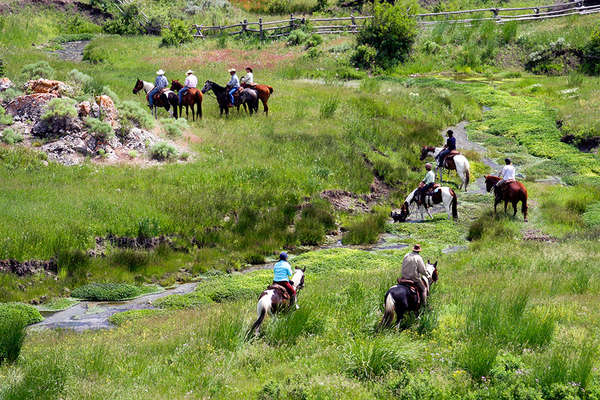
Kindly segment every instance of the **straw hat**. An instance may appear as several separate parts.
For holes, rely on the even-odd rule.
[[[163,75],[166,73],[161,69],[160,69],[155,73],[158,75]]]
[[[425,167],[427,170],[431,170],[432,169],[432,165],[431,163],[427,163],[426,162]]]
[[[230,68],[228,71],[229,73],[234,72],[236,72],[236,69],[234,68]]]
[[[186,74],[186,75],[193,74],[193,72],[191,69],[187,71]]]
[[[421,250],[421,246],[418,244],[416,244],[414,245],[412,250],[415,252],[420,252]]]

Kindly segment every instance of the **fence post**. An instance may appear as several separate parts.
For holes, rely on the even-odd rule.
[[[496,7],[495,9],[492,9],[493,15],[494,13],[494,18],[497,20],[501,19],[499,17],[499,11]]]
[[[534,10],[534,12],[536,15],[536,17],[539,17],[540,10],[537,6]]]
[[[259,33],[261,40],[264,39],[263,25],[262,18],[263,17],[259,18]]]
[[[244,19],[243,23],[242,24],[242,34],[246,34],[247,32],[247,27],[248,23],[247,19]]]
[[[350,15],[352,27],[352,31],[356,33],[358,31],[357,28],[356,22],[355,18],[353,14]]]
[[[290,14],[290,32],[294,29],[293,14]]]

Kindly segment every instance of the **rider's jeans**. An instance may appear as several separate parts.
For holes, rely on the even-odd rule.
[[[153,106],[153,101],[154,103],[153,96],[157,93],[158,93],[160,89],[159,88],[155,88],[151,90],[148,95],[148,98],[150,106]]]
[[[234,99],[233,94],[240,88],[234,88],[229,91],[230,100],[231,104],[234,104]]]
[[[178,93],[179,100],[179,104],[183,103],[182,102],[182,98],[185,93],[190,89],[188,86],[184,86]]]

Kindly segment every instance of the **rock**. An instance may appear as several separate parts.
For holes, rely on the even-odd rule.
[[[91,115],[92,111],[91,103],[88,101],[83,101],[77,105],[78,113],[79,118],[84,119],[89,116]]]
[[[132,128],[127,134],[127,135],[122,138],[122,142],[125,147],[131,150],[135,150],[139,152],[145,152],[147,148],[148,148],[155,144],[156,139],[152,133],[142,129],[138,128]]]
[[[6,77],[4,77],[0,79],[0,92],[4,91],[14,86],[13,82],[8,78]]]
[[[0,272],[9,273],[13,273],[22,276],[35,274],[41,272],[47,272],[45,271],[56,273],[58,269],[56,261],[54,259],[46,260],[32,260],[21,262],[11,259],[6,260],[0,260]]]
[[[63,82],[54,80],[45,79],[41,78],[42,79],[32,80],[28,81],[25,85],[25,89],[34,93],[50,93],[54,94],[58,96],[69,95],[73,95],[73,88]]]
[[[74,165],[81,164],[84,160],[84,156],[94,154],[94,148],[89,146],[88,135],[86,134],[79,135],[68,135],[49,143],[44,144],[41,148],[48,156],[49,160],[58,162],[65,165]]]
[[[96,96],[96,104],[100,107],[102,116],[104,121],[108,122],[115,130],[120,126],[118,120],[118,113],[115,105],[113,101],[109,96],[106,95]]]
[[[83,128],[83,121],[76,118],[62,117],[60,118],[53,118],[48,121],[40,119],[33,127],[31,133],[35,136],[43,138],[62,137],[80,134]]]
[[[14,117],[18,117],[21,121],[26,120],[36,121],[39,120],[44,111],[44,109],[47,103],[58,96],[56,94],[48,93],[39,93],[28,95],[20,96],[11,101],[6,107],[6,111]]]

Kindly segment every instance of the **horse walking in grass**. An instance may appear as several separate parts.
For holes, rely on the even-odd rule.
[[[195,120],[196,116],[200,119],[202,119],[202,104],[203,96],[201,91],[195,88],[189,88],[186,93],[182,97],[182,102],[179,106],[179,115],[182,115],[183,106],[185,106],[186,112],[186,118],[189,118],[188,110],[191,106],[193,122]],[[179,92],[184,86],[177,80],[173,80],[171,84],[170,90],[175,92]],[[196,113],[194,109],[194,108],[196,108]]]
[[[402,284],[398,284],[391,287],[386,293],[384,297],[384,314],[379,328],[386,328],[392,325],[395,316],[397,325],[401,322],[403,317],[406,312],[412,312],[417,313],[422,305],[419,301],[418,292],[418,288],[414,287],[410,282],[399,280]],[[426,287],[428,292],[432,284],[438,280],[437,261],[432,265],[428,260],[425,266],[427,273],[427,277],[422,279]]]
[[[250,329],[249,334],[258,335],[260,327],[267,313],[272,314],[280,311],[289,309],[291,305],[291,299],[287,299],[285,296],[285,288],[281,287],[281,290],[277,285],[273,285],[261,293],[257,306],[257,311],[258,317]],[[297,292],[304,287],[304,276],[305,269],[297,268],[291,279],[291,283],[296,291]]]
[[[166,90],[159,93],[154,97],[154,105],[152,111],[153,116],[157,119],[157,107],[164,107],[176,120],[178,117],[177,107],[178,105],[178,97],[176,93],[170,90]],[[148,102],[148,95],[151,90],[154,89],[154,85],[152,83],[144,81],[137,79],[136,83],[133,89],[133,94],[137,94],[139,91],[143,90],[146,94],[146,99]],[[171,112],[171,106],[173,109]]]
[[[421,201],[420,196],[416,195],[418,189],[413,190],[406,198],[399,213],[392,211],[391,216],[394,220],[394,222],[404,222],[410,214],[410,207],[412,203],[416,203],[422,219],[424,219],[423,209],[426,211],[430,218],[433,218],[430,209],[433,205],[441,203],[444,207],[449,218],[458,219],[457,206],[457,196],[453,189],[446,187],[439,187],[434,189],[431,195],[426,195],[424,201]]]
[[[465,156],[457,152],[452,152],[445,158],[443,167],[449,171],[452,170],[456,170],[458,175],[461,180],[461,183],[458,188],[459,190],[463,187],[466,192],[470,179],[470,164]],[[420,160],[423,161],[426,157],[431,156],[435,158],[444,149],[441,147],[424,146],[421,150]],[[435,167],[439,174],[439,178],[440,182],[443,182],[442,177],[442,168]]]
[[[528,211],[527,200],[527,191],[524,185],[520,182],[515,180],[505,182],[502,186],[500,195],[495,197],[494,206],[494,214],[496,214],[498,204],[502,201],[504,201],[504,212],[507,213],[507,208],[508,202],[511,202],[514,210],[513,217],[515,217],[517,212],[517,205],[519,201],[522,203],[522,212],[525,222],[527,222],[527,215]],[[492,175],[486,175],[485,177],[486,189],[489,193],[501,179],[500,177]]]

